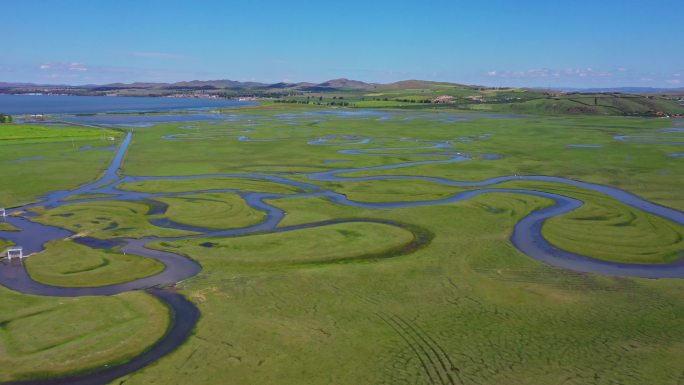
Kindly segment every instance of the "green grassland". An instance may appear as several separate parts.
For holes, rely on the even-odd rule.
[[[265,217],[264,213],[249,206],[239,195],[230,193],[208,193],[179,197],[157,198],[158,201],[168,204],[168,209],[164,215],[173,221],[187,225],[216,229],[248,227],[262,221]]]
[[[543,228],[545,238],[562,249],[604,260],[632,263],[664,263],[676,261],[684,258],[684,227],[656,216],[639,211],[596,192],[555,184],[512,182],[502,185],[508,187],[519,187],[554,192],[583,200],[585,204],[577,210],[562,216],[550,219]]]
[[[0,381],[5,381],[76,373],[126,361],[145,350],[164,334],[169,321],[168,313],[164,305],[154,298],[142,292],[129,293],[108,297],[58,298],[21,295],[0,287],[0,376]]]
[[[317,93],[303,93],[297,96],[281,97],[277,102],[290,103],[307,103],[334,106],[342,103],[353,108],[376,108],[399,107],[409,109],[427,109],[434,108],[470,110],[542,115],[596,115],[641,116],[684,115],[684,107],[669,95],[647,95],[612,93],[596,93],[558,92],[550,90],[518,88],[486,88],[446,83],[423,81],[405,81],[389,85],[382,85],[371,90],[341,89]],[[434,103],[439,97],[452,97],[447,103]]]
[[[408,230],[384,224],[372,223],[343,223],[314,228],[236,238],[200,238],[167,243],[152,244],[151,246],[173,252],[184,254],[196,259],[201,263],[208,259],[214,263],[220,263],[225,265],[268,267],[273,266],[311,264],[321,264],[354,260],[379,258],[401,249],[414,239],[414,235]],[[296,250],[299,244],[307,245],[306,250]],[[200,246],[210,242],[211,247]]]
[[[108,136],[118,136],[117,132],[109,130],[101,130],[99,131],[88,128],[60,126],[47,126],[16,124],[0,124],[0,140],[20,140],[24,143],[31,143],[49,141],[47,142],[58,141],[70,141],[71,139],[96,138],[102,139],[103,135]]]
[[[282,172],[309,172],[333,169],[377,166],[409,161],[422,161],[426,157],[410,156],[420,150],[396,151],[397,157],[339,154],[335,150],[386,147],[382,141],[353,146],[311,146],[307,141],[331,135],[364,135],[374,138],[412,138],[430,141],[452,141],[454,149],[479,158],[478,153],[500,154],[504,158],[494,161],[473,161],[458,163],[435,164],[390,170],[356,172],[347,176],[384,175],[425,175],[472,181],[504,175],[553,175],[610,185],[630,191],[656,202],[684,210],[684,196],[678,193],[677,180],[684,180],[683,158],[670,158],[667,154],[681,152],[681,146],[628,143],[615,140],[613,136],[633,133],[650,132],[672,126],[672,120],[616,117],[549,117],[533,116],[514,119],[497,119],[464,113],[469,120],[461,122],[443,122],[437,120],[441,111],[432,111],[437,118],[417,118],[409,121],[401,120],[411,113],[400,110],[387,110],[395,116],[390,121],[375,121],[343,119],[315,122],[302,119],[297,125],[285,125],[277,120],[264,122],[248,135],[253,139],[288,138],[292,140],[269,142],[240,142],[233,138],[198,140],[158,141],[162,135],[188,132],[177,125],[164,125],[140,130],[136,133],[134,146],[126,161],[126,172],[135,175],[184,175],[217,173]],[[165,184],[144,191],[178,191],[194,184],[200,188],[241,188],[238,184],[183,180],[179,181],[146,181],[141,184]],[[263,113],[266,117],[279,113],[286,107],[280,106],[244,111],[254,115]],[[226,124],[226,129],[235,131],[245,127],[244,123]],[[459,138],[475,138],[484,134],[493,134],[485,139],[475,139],[470,142],[459,142]],[[569,148],[574,144],[599,145],[603,148]],[[216,130],[216,126],[197,123],[197,128]],[[316,111],[313,107],[300,106],[295,111]],[[179,152],[184,152],[184,162],[174,162]],[[345,163],[324,163],[329,159],[340,160]],[[402,147],[418,146],[414,143],[405,142]],[[387,141],[388,146],[395,146],[397,141]],[[166,184],[178,184],[178,189]],[[421,150],[433,153],[440,150]],[[138,189],[124,184],[124,188]]]
[[[666,155],[682,150],[680,145],[653,145],[621,142],[613,139],[614,135],[654,131],[660,127],[671,127],[671,122],[667,120],[651,120],[635,118],[585,117],[580,118],[547,119],[543,118],[515,119],[483,119],[471,122],[454,123],[450,128],[462,136],[491,133],[491,137],[466,143],[456,143],[455,147],[462,151],[501,154],[503,159],[495,161],[477,161],[454,164],[434,164],[391,170],[391,175],[419,175],[443,177],[460,180],[475,181],[502,175],[553,175],[610,185],[630,191],[653,201],[684,210],[684,197],[677,192],[678,180],[684,180],[684,170],[681,158],[671,158]],[[388,171],[356,172],[345,176],[388,175]],[[601,148],[568,148],[573,144],[586,144],[604,146]],[[442,139],[448,139],[447,134],[441,133]],[[430,129],[432,135],[440,132]]]
[[[6,222],[1,222],[0,220],[0,231],[16,231],[17,229],[13,226],[10,224]]]
[[[204,265],[201,275],[184,283],[182,291],[195,301],[204,315],[195,336],[166,361],[127,378],[132,385],[149,381],[214,383],[228,372],[235,383],[367,383],[473,383],[598,383],[602,381],[670,383],[679,376],[677,354],[684,349],[678,327],[681,317],[678,281],[612,278],[553,269],[521,255],[507,242],[514,224],[529,211],[551,204],[544,199],[512,194],[489,194],[466,202],[430,207],[395,210],[369,210],[336,205],[322,198],[285,198],[270,201],[288,213],[280,227],[343,218],[389,219],[423,226],[434,233],[434,240],[425,248],[411,254],[369,263],[296,265],[303,260],[342,259],[358,254],[357,248],[321,247],[315,231],[328,232],[330,227],[227,239],[205,239],[158,245],[196,258]],[[613,135],[666,127],[670,122],[643,119],[530,117],[521,119],[475,119],[467,122],[445,123],[428,120],[377,122],[341,120],[298,124],[308,130],[289,131],[277,122],[259,127],[251,137],[297,137],[307,134],[313,138],[337,134],[400,138],[409,137],[440,141],[492,133],[487,139],[455,144],[458,150],[504,154],[503,160],[420,166],[402,169],[352,173],[347,175],[414,174],[474,180],[515,173],[552,174],[617,185],[665,204],[684,208],[676,188],[682,171],[679,160],[665,156],[677,147],[615,142]],[[682,231],[606,199],[578,189],[564,193],[594,201],[576,212],[550,221],[543,230],[553,241],[576,252],[613,260],[623,250],[622,261],[671,261],[678,246],[668,236]],[[266,171],[276,164],[279,171],[325,170],[334,167],[368,167],[424,158],[399,153],[396,157],[357,156],[333,153],[348,146],[308,146],[306,140],[254,143],[225,139],[217,146],[198,146],[188,154],[198,166],[196,173]],[[464,189],[405,180],[321,183],[317,184],[362,201],[439,199]],[[186,165],[171,170],[163,148],[156,147],[153,162],[133,148],[128,171],[138,175],[184,173]],[[580,220],[599,227],[595,238],[581,245],[560,230]],[[621,249],[597,248],[604,241],[641,234],[641,242],[621,245]],[[630,227],[593,215],[598,205],[609,218],[637,214]],[[153,141],[160,133],[140,130],[137,141]],[[574,143],[604,145],[599,149],[567,148]],[[243,152],[259,153],[259,158],[240,162]],[[518,186],[553,191],[553,187],[528,184]],[[169,143],[168,152],[173,152],[186,144]],[[270,242],[297,236],[297,242]],[[383,147],[375,142],[353,148]],[[579,225],[573,226],[574,235],[584,234]],[[171,124],[158,131],[177,132]],[[330,166],[325,159],[346,160]],[[198,246],[206,241],[217,244],[210,248]],[[167,367],[181,368],[172,374]],[[513,182],[500,187],[517,187]]]
[[[164,269],[164,265],[151,259],[90,248],[71,241],[60,241],[48,242],[45,250],[28,258],[25,263],[27,269],[32,278],[36,281],[50,285],[70,287],[88,287],[110,285],[124,282],[157,274]]]
[[[604,260],[632,263],[667,263],[684,258],[684,228],[672,222],[637,210],[601,194],[576,187],[553,183],[546,183],[526,181],[515,181],[500,184],[494,188],[517,188],[552,192],[580,199],[586,202],[582,207],[566,215],[550,219],[544,226],[544,236],[554,244],[562,249]],[[401,180],[397,181],[380,181],[348,182],[338,186],[333,183],[326,184],[326,188],[332,188],[346,195],[349,199],[367,202],[393,202],[444,199],[471,188],[440,185],[432,182]],[[289,215],[282,225],[293,224]],[[310,218],[315,221],[321,218]]]
[[[154,193],[159,192],[180,192],[201,190],[222,189],[232,189],[259,192],[269,192],[286,194],[299,191],[289,186],[259,180],[244,178],[201,178],[203,179],[159,180],[151,180],[139,182],[134,182],[122,183],[118,187],[123,190]]]
[[[347,182],[342,183],[336,182],[330,182],[322,184],[325,188],[334,190],[345,195],[352,200],[368,202],[387,202],[418,201],[444,199],[467,189],[455,186],[450,186],[428,182],[409,180],[395,180],[377,181]]]
[[[234,383],[273,383],[284,384],[317,383],[398,383],[465,383],[593,383],[595,376],[620,383],[670,383],[681,374],[678,363],[682,346],[681,282],[612,278],[553,269],[519,254],[507,240],[513,224],[529,211],[549,204],[543,199],[511,194],[488,195],[466,202],[441,206],[393,210],[348,209],[317,198],[280,199],[277,206],[287,209],[290,224],[337,218],[341,215],[402,220],[430,228],[436,234],[431,244],[415,253],[369,263],[321,264],[275,269],[282,255],[308,259],[326,256],[329,250],[300,242],[283,243],[277,253],[266,250],[272,265],[270,269],[254,270],[253,263],[263,263],[261,254],[248,267],[233,264],[234,249],[222,255],[183,244],[183,249],[203,262],[202,274],[182,284],[183,291],[198,304],[203,315],[195,335],[177,351],[158,364],[126,378],[127,383],[142,384],[152,380],[162,383],[217,383],[228,373]],[[251,250],[263,247],[262,235],[239,240],[249,257]],[[335,256],[344,257],[349,251],[335,248]],[[222,241],[225,246],[236,240]]]
[[[3,250],[8,247],[13,245],[13,243],[9,241],[0,239],[0,250]]]
[[[639,96],[630,97],[624,96],[618,96],[593,95],[568,95],[557,98],[546,98],[508,105],[504,107],[518,113],[555,114],[569,113],[574,114],[613,115],[640,116],[661,112],[668,114],[682,114],[682,107],[676,103],[668,100]]]
[[[102,239],[126,237],[137,238],[148,236],[172,237],[192,234],[195,232],[158,227],[148,223],[153,219],[166,218],[182,224],[207,228],[233,228],[244,227],[261,222],[264,218],[264,213],[250,207],[239,195],[230,193],[189,194],[181,197],[161,197],[155,199],[169,206],[164,214],[149,215],[150,205],[144,202],[105,201],[72,203],[49,210],[40,207],[31,210],[39,214],[35,221],[68,229],[82,236],[89,236]]]
[[[3,186],[0,190],[0,207],[11,207],[31,202],[40,196],[51,191],[76,188],[80,184],[92,180],[106,168],[113,155],[112,151],[101,150],[117,144],[122,134],[118,131],[67,127],[56,127],[10,124],[0,124],[0,166],[2,170]],[[93,148],[80,150],[89,146]],[[112,142],[107,138],[115,138]]]
[[[0,222],[0,231],[14,231],[16,230],[13,226],[8,223],[2,222]],[[7,247],[11,246],[12,242],[6,240],[0,239],[0,251],[4,250]]]
[[[150,205],[142,202],[101,201],[97,202],[72,203],[50,210],[46,210],[41,207],[31,210],[41,215],[35,218],[36,222],[62,227],[75,232],[80,236],[89,236],[102,239],[122,237],[139,238],[152,235],[163,236],[176,236],[192,234],[192,232],[181,230],[162,228],[151,224],[147,221],[155,216],[146,216],[150,209]]]
[[[510,193],[487,193],[463,202],[397,209],[369,209],[340,205],[318,196],[284,197],[267,201],[287,213],[279,227],[319,223],[316,227],[265,234],[159,242],[153,247],[187,255],[203,265],[200,274],[177,285],[199,308],[202,316],[190,339],[173,353],[114,384],[368,384],[676,384],[682,379],[681,357],[684,352],[684,281],[673,279],[654,280],[603,276],[553,268],[521,254],[509,241],[514,225],[530,212],[553,204],[548,198]],[[322,111],[319,107],[275,103],[229,111],[252,119],[218,123],[166,124],[136,130],[122,170],[128,175],[163,176],[261,172],[318,185],[359,201],[418,201],[444,198],[468,189],[412,180],[316,182],[294,173],[389,165],[409,161],[446,159],[461,151],[473,159],[468,161],[346,173],[342,175],[420,175],[474,181],[504,175],[555,175],[619,187],[661,204],[684,210],[684,159],[667,156],[682,151],[681,145],[653,145],[615,141],[613,137],[673,127],[673,120],[600,116],[529,116],[501,119],[474,112],[457,112],[467,121],[449,122],[444,108],[411,109],[420,103],[409,103],[411,108],[388,108],[389,120],[308,114]],[[0,289],[0,343],[21,337],[24,344],[46,344],[55,348],[0,348],[0,379],[27,377],[40,373],[64,373],[118,361],[148,346],[163,333],[168,316],[162,305],[143,293],[72,300],[27,296]],[[660,263],[682,258],[684,228],[590,191],[555,183],[512,181],[492,187],[548,191],[584,200],[584,207],[546,222],[542,232],[554,245],[573,252],[613,261]],[[38,209],[36,220],[100,238],[184,235],[190,232],[154,227],[147,220],[165,217],[181,223],[219,228],[251,225],[263,219],[262,213],[248,207],[238,194],[211,192],[156,199],[170,206],[165,214],[149,216],[149,205],[142,202],[107,201],[72,203],[53,209]],[[146,260],[93,249],[59,240],[26,262],[32,274],[47,282],[69,281],[72,270],[92,284],[138,277],[157,268]],[[246,177],[218,177],[126,183],[122,188],[148,192],[177,192],[216,189],[294,194],[299,189]],[[366,98],[432,97],[448,92],[448,85],[427,93],[418,83],[410,89],[374,90]],[[355,135],[387,139],[352,145],[338,139],[321,146],[307,143],[330,135]],[[41,181],[35,189],[70,188],[87,181],[87,172],[72,182]],[[336,152],[347,149],[373,149],[385,147],[407,147],[359,155]],[[53,160],[55,177],[68,172],[71,159]],[[162,136],[192,133],[195,140],[164,140]],[[453,149],[418,148],[450,140]],[[456,97],[466,98],[482,91],[463,88]],[[238,141],[234,135],[247,135],[251,140],[286,139],[277,141]],[[499,160],[484,160],[482,153],[503,155]],[[103,161],[95,176],[113,154],[102,150]],[[602,148],[570,148],[571,144],[598,145]],[[527,97],[509,89],[508,98]],[[419,247],[410,247],[418,237],[425,242]],[[25,323],[5,319],[38,318]],[[442,158],[420,154],[445,152]],[[281,114],[295,114],[287,124]]]

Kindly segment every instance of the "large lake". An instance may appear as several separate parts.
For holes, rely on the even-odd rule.
[[[242,102],[227,100],[220,100],[189,98],[137,97],[74,96],[42,95],[0,95],[0,113],[11,114],[77,114],[123,112],[145,112],[191,110],[204,110],[210,108],[220,108],[250,105],[255,103]]]

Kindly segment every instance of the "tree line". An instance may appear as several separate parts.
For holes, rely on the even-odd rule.
[[[0,113],[0,123],[12,123],[13,121],[13,119],[11,115],[5,114]]]

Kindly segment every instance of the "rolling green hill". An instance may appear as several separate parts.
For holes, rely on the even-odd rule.
[[[365,108],[386,108],[390,107],[415,108],[435,107],[521,114],[566,114],[632,116],[684,116],[684,99],[681,95],[681,90],[647,90],[637,94],[638,88],[629,88],[612,90],[604,89],[564,92],[545,89],[525,88],[495,88],[435,81],[407,80],[387,84],[369,83],[343,78],[317,83],[278,83],[272,84],[223,80],[194,81],[171,83],[144,83],[73,86],[51,86],[24,84],[0,83],[0,93],[11,93],[15,94],[50,91],[56,93],[78,95],[159,96],[186,96],[210,98],[230,98],[251,97],[267,102]]]

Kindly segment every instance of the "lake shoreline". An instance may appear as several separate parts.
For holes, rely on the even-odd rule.
[[[159,112],[192,111],[206,111],[211,109],[241,107],[254,105],[258,103],[223,99],[186,98],[151,96],[140,97],[136,96],[107,97],[103,96],[42,95],[30,95],[0,94],[0,113],[13,115],[78,114],[144,113]]]

